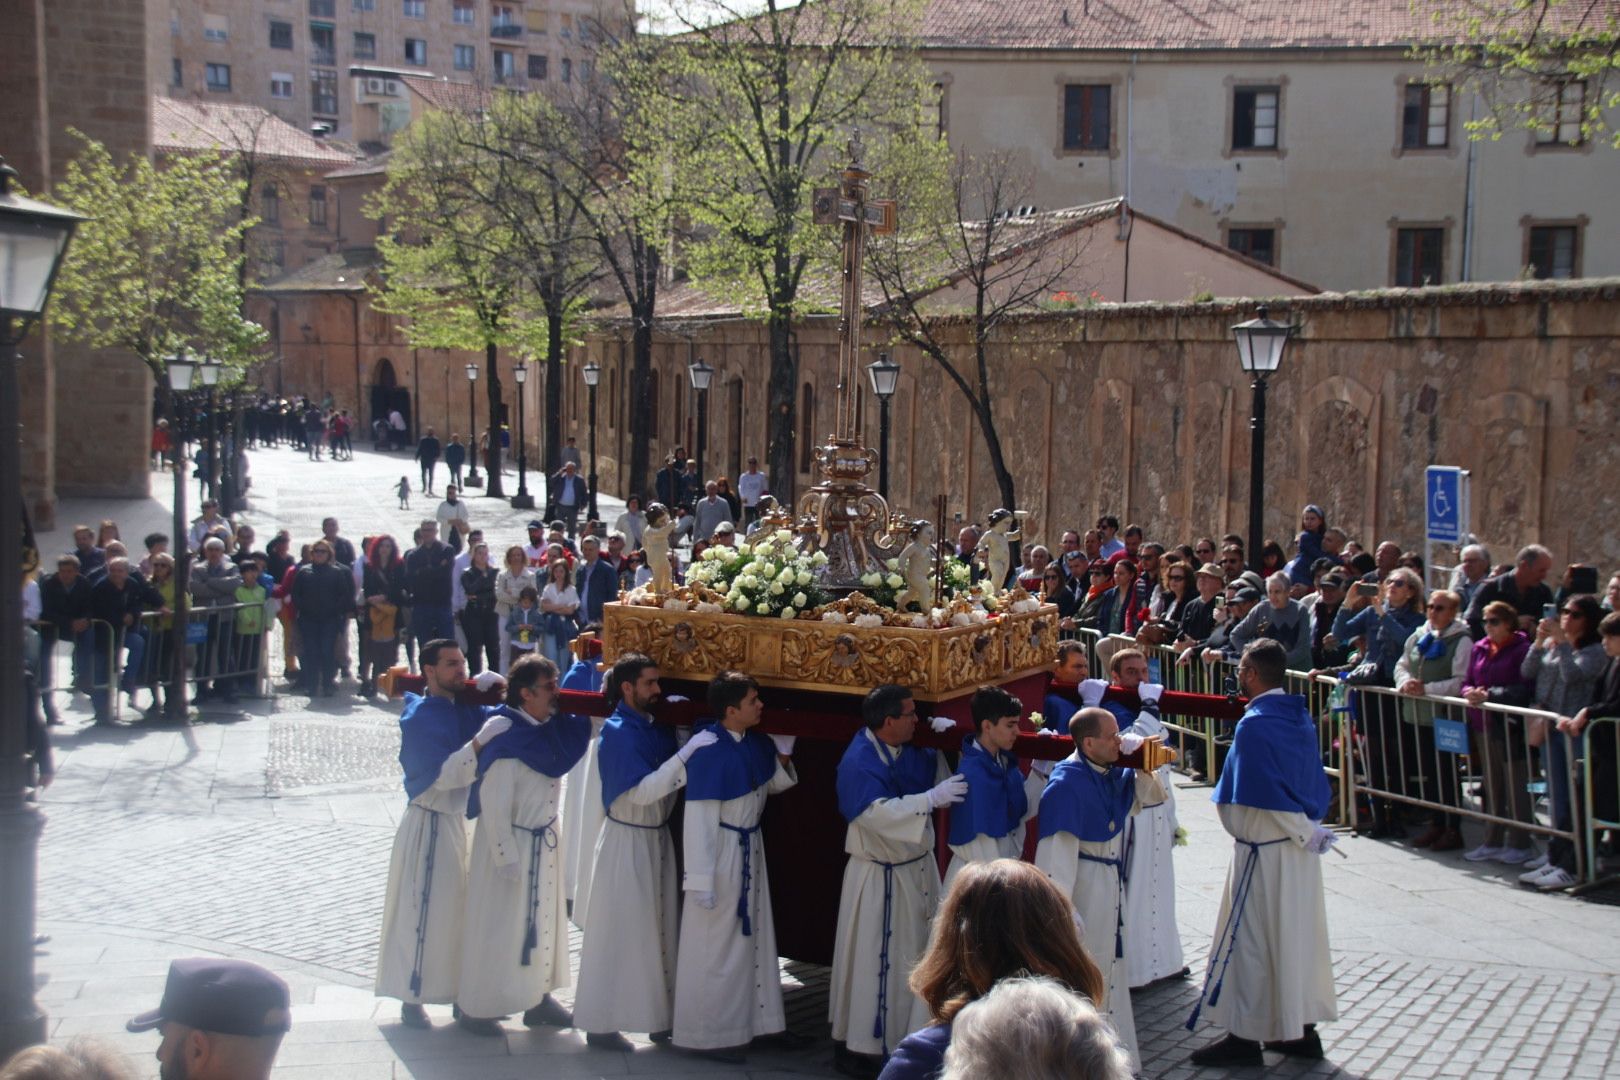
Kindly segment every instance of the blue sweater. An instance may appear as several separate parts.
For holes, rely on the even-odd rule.
[[[877,1080],[935,1080],[943,1071],[944,1057],[951,1040],[952,1029],[950,1025],[934,1023],[909,1035],[899,1043],[889,1058]]]
[[[1343,645],[1358,637],[1366,637],[1365,662],[1375,663],[1386,682],[1393,678],[1394,667],[1402,655],[1406,641],[1414,630],[1425,624],[1425,612],[1402,609],[1386,609],[1382,614],[1370,604],[1352,614],[1347,606],[1341,607],[1334,620],[1332,633]]]

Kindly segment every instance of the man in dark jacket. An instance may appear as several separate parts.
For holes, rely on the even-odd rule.
[[[433,478],[437,463],[441,455],[441,445],[434,433],[434,429],[429,427],[418,445],[415,455],[421,469],[422,489],[425,494],[433,494]]]
[[[600,541],[591,535],[581,540],[581,562],[576,575],[576,586],[580,603],[579,614],[584,624],[597,624],[602,621],[604,604],[617,600],[618,586],[618,576],[607,562],[599,557]]]
[[[411,599],[411,631],[419,646],[433,640],[454,637],[454,623],[452,613],[452,571],[456,553],[453,548],[438,539],[438,522],[432,519],[426,519],[421,523],[419,545],[405,556],[406,586]]]
[[[300,692],[330,696],[335,693],[337,665],[336,638],[354,608],[355,587],[350,570],[336,563],[331,545],[324,539],[312,545],[309,562],[300,568],[294,576],[291,590],[301,645],[301,682],[297,685]],[[448,586],[448,573],[446,569],[446,590]]]
[[[675,457],[671,456],[667,459],[663,468],[659,470],[655,477],[655,492],[657,500],[669,508],[675,507],[679,501],[680,489],[680,470]]]
[[[155,611],[163,608],[162,596],[137,575],[133,575],[127,558],[118,557],[108,561],[104,578],[90,590],[91,617],[97,624],[91,635],[94,663],[92,697],[97,725],[112,724],[113,673],[116,669],[120,634],[128,653],[127,665],[121,683],[125,691],[131,689],[133,677],[141,668],[147,642],[139,620],[143,611]]]
[[[40,687],[43,706],[48,723],[58,722],[51,690],[53,646],[59,642],[72,642],[74,682],[82,685],[89,660],[90,599],[91,585],[81,574],[79,560],[74,554],[64,554],[58,560],[56,574],[43,578],[40,583],[42,628],[40,651]]]
[[[1500,600],[1511,604],[1519,612],[1521,629],[1533,635],[1546,606],[1554,603],[1554,593],[1544,582],[1554,562],[1551,552],[1543,546],[1534,544],[1525,547],[1518,552],[1514,569],[1506,574],[1488,579],[1475,590],[1466,615],[1472,637],[1479,641],[1485,637],[1484,610],[1490,603]]]

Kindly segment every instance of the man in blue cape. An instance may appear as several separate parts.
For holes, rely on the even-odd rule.
[[[426,641],[419,656],[427,691],[424,695],[406,694],[402,716],[400,757],[409,804],[396,834],[391,857],[375,993],[402,1000],[401,1020],[411,1028],[431,1026],[423,1003],[454,1004],[459,989],[468,850],[465,825],[469,790],[476,777],[479,751],[510,726],[511,719],[483,706],[457,703],[456,696],[466,685],[466,658],[452,639]],[[500,675],[485,671],[475,683],[482,690],[502,683]]]
[[[1079,686],[1089,678],[1089,664],[1084,644],[1078,641],[1064,641],[1059,643],[1053,674],[1054,681],[1072,684]],[[1057,733],[1067,733],[1070,719],[1080,706],[1069,698],[1049,689],[1043,700],[1044,728]]]
[[[1186,1026],[1194,1030],[1201,1011],[1229,1034],[1195,1052],[1190,1060],[1200,1067],[1262,1065],[1262,1047],[1309,1060],[1324,1056],[1315,1023],[1337,1018],[1320,860],[1335,840],[1332,832],[1319,825],[1331,802],[1331,789],[1322,766],[1316,728],[1303,697],[1283,693],[1288,654],[1280,644],[1264,637],[1250,644],[1241,658],[1237,680],[1249,703],[1237,729],[1213,796],[1223,825],[1236,841],[1201,999]]]
[[[1034,816],[1047,770],[1032,769],[1027,778],[1011,751],[1021,731],[1022,701],[999,686],[979,687],[969,704],[976,734],[964,737],[959,769],[968,786],[964,800],[951,808],[948,841],[952,852],[944,880],[944,891],[948,892],[957,873],[968,863],[992,861],[997,858],[1022,858],[1027,821]]]

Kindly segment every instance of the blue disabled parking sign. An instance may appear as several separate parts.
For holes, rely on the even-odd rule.
[[[1426,536],[1432,543],[1461,544],[1467,531],[1465,478],[1466,471],[1456,467],[1431,466],[1426,469]]]

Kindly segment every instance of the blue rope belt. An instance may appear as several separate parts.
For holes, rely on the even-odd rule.
[[[1123,914],[1126,871],[1124,858],[1115,858],[1096,856],[1081,852],[1078,857],[1082,860],[1104,865],[1111,866],[1115,871],[1117,891],[1116,912],[1116,958],[1123,958]]]
[[[648,825],[627,822],[615,817],[610,813],[606,813],[606,820],[630,827],[647,830],[655,830],[664,828],[668,823],[669,819],[667,818],[663,821],[656,824]]]
[[[1291,838],[1283,838],[1264,842],[1236,841],[1250,850],[1239,875],[1233,895],[1232,909],[1210,955],[1203,991],[1186,1024],[1186,1030],[1194,1030],[1206,999],[1211,1006],[1217,1003],[1224,983],[1225,976],[1237,939],[1238,930],[1257,866],[1260,848],[1284,842]],[[1221,952],[1224,943],[1225,951],[1220,960],[1220,975],[1215,977],[1216,957]]]
[[[521,966],[529,966],[531,953],[537,944],[537,910],[539,899],[540,875],[540,860],[542,844],[554,852],[558,845],[558,837],[554,826],[557,819],[555,814],[548,822],[536,828],[514,825],[513,828],[530,833],[530,857],[528,875],[528,899],[526,911],[526,928],[521,960]]]
[[[886,1030],[887,1012],[887,980],[890,967],[890,941],[892,930],[893,892],[893,871],[898,868],[911,865],[931,856],[931,852],[900,863],[874,862],[884,870],[883,930],[878,981],[877,1014],[874,1021],[873,1036],[882,1042],[884,1056],[888,1054]]]
[[[752,925],[749,911],[751,894],[751,860],[752,838],[760,829],[759,823],[746,827],[720,822],[720,828],[738,833],[741,852],[741,888],[737,908],[737,914],[742,924],[741,933],[745,936],[751,936]]]
[[[424,877],[420,901],[412,972],[410,980],[410,990],[413,996],[420,996],[422,977],[421,973],[424,956],[435,862],[436,846],[440,816],[438,812],[427,810],[430,815],[428,847],[424,867]]]

